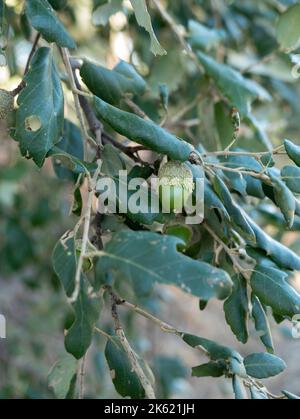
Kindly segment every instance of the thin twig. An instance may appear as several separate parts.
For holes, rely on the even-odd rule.
[[[150,119],[144,111],[134,102],[127,96],[123,98],[124,101],[131,110],[137,115],[142,118],[146,120],[150,120]]]
[[[94,144],[95,146],[95,141],[90,137],[86,129],[85,123],[80,104],[78,93],[76,93],[77,87],[75,82],[73,70],[71,65],[70,60],[69,50],[66,48],[60,48],[65,66],[69,79],[74,99],[76,113],[79,121],[83,136],[86,141],[84,142],[85,154],[85,160],[87,156],[87,143],[90,142]]]
[[[260,65],[267,63],[273,59],[277,51],[272,51],[271,53],[263,57],[255,62],[252,63],[240,72],[243,74],[251,72],[252,69]]]
[[[179,121],[189,112],[194,109],[203,97],[203,92],[202,92],[198,95],[197,95],[195,99],[190,103],[189,103],[180,110],[178,111],[176,115],[170,118],[170,124],[174,125],[175,124]]]
[[[98,166],[92,178],[88,172],[87,174],[89,191],[88,195],[87,206],[84,217],[83,235],[80,254],[77,265],[75,277],[75,288],[73,294],[70,299],[71,304],[77,300],[80,290],[81,274],[87,248],[89,238],[89,234],[91,219],[91,214],[93,198],[95,191],[97,180],[100,173],[101,167],[99,160],[98,162]]]
[[[253,157],[259,159],[262,157],[272,154],[275,155],[286,154],[286,152],[281,152],[281,151],[284,146],[285,145],[280,145],[280,146],[273,149],[273,151],[260,152],[256,152],[238,151],[224,151],[208,152],[202,153],[202,157],[204,158],[212,156],[217,157],[221,157],[240,156],[246,156]]]
[[[107,333],[101,329],[97,327],[95,327],[94,330],[101,335],[107,339],[111,339],[111,336]]]
[[[117,305],[118,301],[113,293],[111,293],[112,311],[112,315],[115,325],[115,330],[116,334],[119,338],[120,342],[130,361],[132,368],[137,375],[145,391],[146,397],[149,399],[156,399],[155,394],[152,386],[149,380],[145,374],[140,364],[136,354],[130,345],[127,339],[123,329],[120,322],[117,310]]]
[[[249,280],[251,276],[252,271],[248,269],[244,269],[238,262],[238,257],[237,250],[231,249],[224,243],[221,239],[211,228],[205,221],[202,225],[218,244],[223,248],[226,253],[230,258],[233,264],[233,265],[238,271],[240,273],[244,276],[245,279]]]
[[[80,369],[79,387],[79,398],[80,400],[84,399],[85,383],[85,373],[86,359],[86,355],[82,358]]]
[[[200,63],[196,55],[193,51],[189,44],[186,41],[184,37],[181,33],[179,29],[177,24],[168,12],[162,5],[159,0],[152,0],[158,11],[163,19],[169,26],[171,30],[175,35],[188,56],[194,61],[197,66],[197,67],[202,74],[203,72],[203,68]]]
[[[218,164],[207,162],[205,162],[205,166],[209,166],[209,167],[217,169],[234,173],[248,175],[252,177],[257,178],[269,184],[272,183],[269,177],[266,175],[262,173],[256,172],[249,170],[245,170],[247,169],[242,167],[240,168],[232,168],[221,165],[223,164]]]

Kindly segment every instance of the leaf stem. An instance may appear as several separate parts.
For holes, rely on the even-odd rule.
[[[70,61],[70,56],[68,48],[60,48],[64,63],[71,85],[72,92],[73,94],[76,113],[78,118],[83,136],[85,140],[84,144],[84,148],[85,160],[87,157],[87,143],[90,142],[94,144],[96,142],[89,135],[86,128],[85,123],[80,104],[79,96],[78,96],[76,83],[75,82],[73,70]]]

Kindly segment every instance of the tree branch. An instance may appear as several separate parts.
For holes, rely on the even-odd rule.
[[[100,164],[98,160],[98,166],[92,178],[89,173],[87,174],[89,190],[88,198],[87,202],[87,206],[84,217],[83,235],[82,239],[81,250],[77,265],[75,277],[75,288],[73,294],[70,299],[70,302],[73,303],[77,300],[80,290],[81,274],[82,272],[83,262],[86,256],[87,244],[88,244],[91,219],[92,202],[95,191],[97,180],[101,169]]]
[[[146,376],[143,370],[140,365],[139,361],[136,354],[130,345],[127,339],[123,329],[120,322],[117,309],[117,304],[119,303],[119,299],[117,299],[115,295],[111,292],[111,299],[112,315],[115,325],[115,331],[120,340],[120,342],[130,361],[133,369],[137,375],[145,391],[146,397],[149,399],[156,399],[155,394],[152,386],[149,380]]]

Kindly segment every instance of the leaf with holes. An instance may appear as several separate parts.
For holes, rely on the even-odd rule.
[[[32,158],[39,167],[43,165],[46,155],[53,146],[59,142],[62,137],[64,120],[64,98],[60,80],[51,49],[42,47],[38,50],[34,56],[30,69],[25,78],[26,85],[18,97],[18,103],[19,107],[16,113],[16,128],[14,133],[14,137],[19,143],[22,154],[28,158]]]

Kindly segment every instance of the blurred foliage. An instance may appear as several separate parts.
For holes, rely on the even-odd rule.
[[[74,322],[74,315],[65,301],[61,286],[53,270],[50,256],[59,237],[77,222],[75,215],[69,216],[74,186],[74,173],[53,161],[54,171],[49,158],[41,170],[18,155],[17,144],[8,138],[8,128],[2,124],[0,150],[0,287],[5,291],[0,294],[0,311],[9,317],[8,340],[0,340],[0,398],[53,398],[56,394],[47,386],[47,375],[51,367],[64,352],[63,332]],[[173,120],[183,109],[187,109],[184,118],[188,121],[199,119],[199,123],[190,127],[183,124],[176,125],[176,135],[186,138],[195,146],[214,151],[226,148],[232,140],[231,108],[230,95],[226,90],[229,75],[216,73],[212,63],[199,59],[208,72],[200,75],[196,64],[183,53],[178,41],[152,3],[148,1],[154,33],[168,55],[156,56],[151,53],[149,34],[138,24],[129,1],[50,0],[70,35],[60,33],[60,39],[47,39],[62,44],[73,38],[77,45],[76,55],[105,67],[99,77],[111,78],[111,73],[118,73],[118,84],[125,80],[115,66],[122,60],[131,62],[147,83],[148,91],[133,91],[135,101],[156,123],[160,123],[168,113],[168,121]],[[211,55],[216,63],[228,65],[251,80],[253,106],[251,116],[246,111],[235,147],[252,152],[265,151],[267,146],[279,146],[284,138],[291,138],[300,145],[299,84],[292,71],[299,62],[299,48],[287,53],[280,47],[276,35],[276,23],[280,14],[298,1],[290,0],[245,0],[241,2],[233,0],[170,0],[162,1],[195,51]],[[0,68],[0,83],[7,89],[15,88],[22,78],[35,33],[30,23],[30,13],[24,14],[22,0],[0,1],[1,43],[1,62],[8,65]],[[149,362],[156,375],[158,395],[162,397],[189,396],[190,389],[182,385],[190,374],[186,361],[173,356],[172,352],[154,357],[151,339],[137,327],[140,322],[131,314],[123,317],[123,324],[135,346]],[[229,175],[232,188],[239,196],[248,214],[278,241],[283,242],[289,234],[290,248],[300,254],[299,217],[291,228],[295,234],[287,233],[284,218],[274,207],[270,200],[259,202],[254,197],[243,199],[243,191],[252,187],[256,197],[263,193],[256,184],[241,184]],[[91,349],[87,371],[87,397],[93,398],[118,397],[111,383],[104,355],[105,338],[97,336]],[[56,146],[81,160],[83,154],[76,123],[76,115],[61,62],[57,67],[64,84],[66,121],[64,138]],[[202,259],[209,263],[214,259],[212,241],[203,234],[204,250],[198,249],[199,243],[191,243],[186,252],[189,256],[201,254]],[[165,296],[163,290],[156,290],[151,297],[139,297],[137,301],[156,314],[160,313]],[[105,217],[102,228],[112,231],[136,227],[135,220],[127,220],[127,227],[121,226],[117,217]],[[271,96],[265,101],[258,100],[254,82],[262,86]],[[116,287],[124,296],[132,296],[132,288],[119,281]],[[280,169],[288,163],[287,156],[273,156]],[[109,334],[112,330],[112,322],[104,317],[101,325]],[[88,82],[89,77],[96,78],[95,74],[86,77],[81,70],[82,79],[93,93],[99,94]],[[77,141],[76,151],[71,150],[68,134]],[[195,100],[195,93],[199,94],[198,105],[188,108]],[[13,115],[9,126],[14,132],[15,120]],[[119,103],[119,97],[113,96],[112,103]],[[126,85],[126,94],[133,87]],[[226,91],[226,99],[219,89]],[[60,56],[55,49],[55,58]]]

